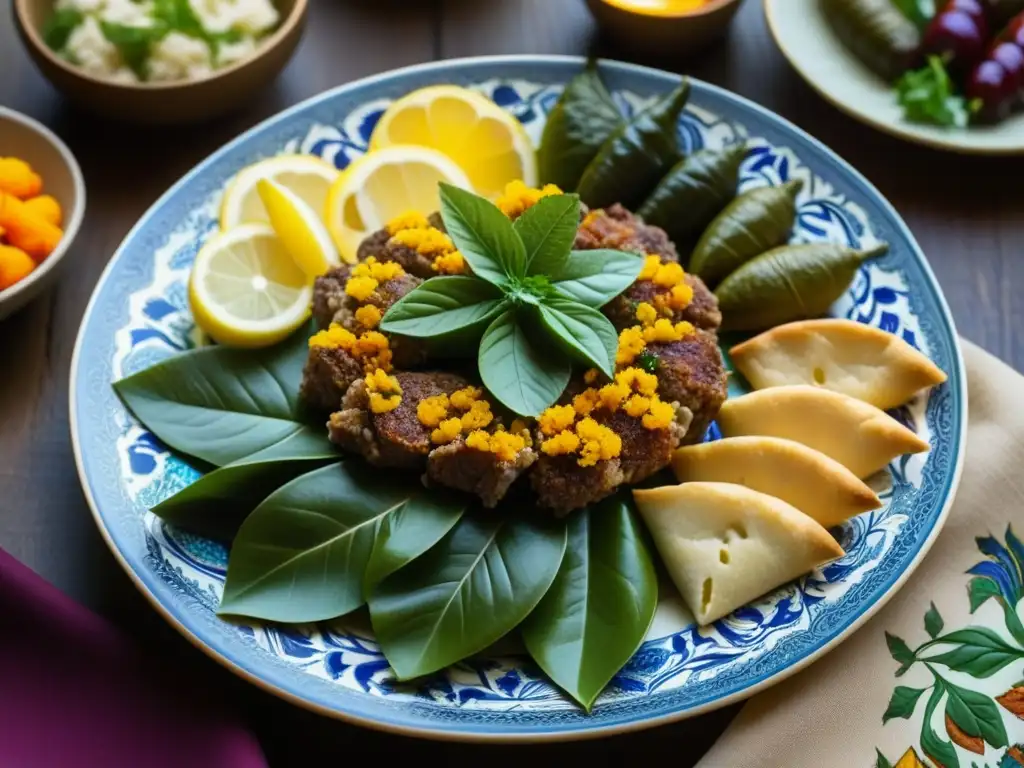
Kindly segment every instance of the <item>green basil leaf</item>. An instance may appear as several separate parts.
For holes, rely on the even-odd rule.
[[[79,11],[72,8],[55,9],[47,19],[43,27],[42,34],[45,42],[54,52],[60,52],[65,48],[68,39],[73,31],[84,19],[84,15]]]
[[[613,99],[601,80],[594,60],[589,60],[585,70],[570,80],[549,115],[544,128],[538,153],[538,162],[541,179],[547,183],[552,183],[567,191],[575,190],[587,166],[610,136],[626,123]]]
[[[522,416],[536,417],[559,398],[569,382],[572,368],[570,360],[564,356],[556,357],[532,344],[525,330],[518,324],[515,311],[508,310],[496,318],[483,334],[478,351],[478,367],[482,381],[492,395],[511,411]]]
[[[505,287],[513,277],[523,278],[526,273],[526,251],[522,241],[510,221],[494,204],[472,193],[445,183],[440,183],[441,214],[446,231],[476,276],[499,287]]]
[[[504,515],[492,512],[466,515],[434,548],[385,580],[370,595],[368,600],[374,633],[386,657],[400,680],[407,680],[440,670],[486,648],[517,626],[539,603],[557,574],[566,546],[566,524],[562,522],[524,515]]]
[[[553,195],[541,199],[518,217],[513,225],[523,242],[526,250],[526,270],[529,275],[549,276],[563,269],[572,249],[579,226],[580,203],[577,195]]]
[[[678,87],[635,116],[610,136],[587,167],[579,183],[578,191],[583,201],[592,207],[605,207],[617,202],[631,209],[636,209],[664,175],[682,156],[678,135],[678,122],[688,99],[690,88],[689,80],[684,79]]]
[[[304,427],[290,437],[257,453],[207,473],[196,481],[151,509],[154,514],[177,527],[220,540],[230,541],[247,515],[272,492],[289,481],[326,463],[338,461],[340,457],[323,428]]]
[[[126,405],[146,427],[171,448],[217,466],[229,464],[288,439],[303,429],[299,393],[304,365],[307,358],[310,327],[306,326],[280,344],[261,350],[238,349],[216,346],[186,352],[114,383],[114,388]]]
[[[952,644],[957,647],[943,653],[925,658],[925,661],[944,665],[955,671],[967,673],[976,678],[988,678],[1011,663],[1024,659],[1024,651],[1008,643],[992,630],[985,627],[972,627],[948,633],[941,638],[942,642]]]
[[[554,342],[563,348],[579,362],[599,369],[609,377],[613,377],[618,343],[618,334],[609,320],[597,310],[568,299],[548,298],[539,308],[540,321]]]
[[[641,645],[654,616],[658,600],[657,580],[652,554],[641,523],[631,505],[631,493],[620,493],[592,507],[577,512],[570,520],[566,553],[556,579],[542,601],[522,625],[523,639],[532,657],[545,672],[588,711],[601,691]]]
[[[591,307],[602,307],[634,283],[643,267],[644,259],[633,253],[614,250],[596,249],[592,250],[573,251],[562,270],[551,276],[552,285],[561,293],[578,302]]]
[[[982,739],[994,748],[999,749],[1008,746],[1008,736],[998,707],[990,696],[979,692],[957,686],[947,680],[944,684],[948,694],[945,713],[963,732],[969,736]]]
[[[462,332],[475,340],[499,310],[503,302],[502,295],[499,289],[487,282],[469,276],[444,276],[429,279],[414,289],[389,308],[379,325],[382,331],[418,338],[429,338]]]
[[[363,604],[366,579],[377,580],[428,550],[452,528],[466,509],[465,497],[424,488],[414,477],[404,483],[393,475],[351,461],[325,467],[293,480],[266,499],[242,524],[231,550],[222,600],[218,612],[284,622],[310,622],[342,616]]]

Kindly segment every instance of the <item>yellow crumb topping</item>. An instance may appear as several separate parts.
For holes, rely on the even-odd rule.
[[[388,222],[385,228],[391,237],[401,230],[420,229],[426,229],[431,226],[427,217],[421,213],[414,211],[409,211],[398,216]]]
[[[351,277],[346,283],[345,290],[346,294],[361,302],[369,299],[379,285],[378,281],[370,277],[363,277]]]
[[[582,226],[586,227],[590,225],[604,213],[603,209],[595,209],[586,214],[582,222]]]
[[[493,415],[490,408],[490,404],[486,401],[475,401],[467,412],[462,415],[461,420],[462,428],[464,432],[481,429],[488,426],[493,420]]]
[[[546,454],[552,456],[565,455],[575,453],[579,447],[580,443],[580,439],[575,432],[568,430],[563,430],[544,441],[541,445],[541,451]]]
[[[634,394],[626,400],[623,406],[623,410],[630,416],[634,418],[639,418],[648,412],[651,402],[650,398],[638,394]]]
[[[650,254],[645,257],[644,265],[638,276],[638,280],[645,280],[649,281],[653,279],[661,265],[661,257],[655,254]]]
[[[649,397],[654,395],[657,391],[658,381],[656,376],[639,368],[632,367],[617,371],[615,378],[616,383],[627,387],[630,391],[638,393]]]
[[[600,406],[606,410],[613,412],[617,410],[621,404],[630,393],[629,388],[617,382],[613,382],[602,386],[598,391]]]
[[[584,374],[584,382],[589,385],[594,384],[597,380],[600,374],[599,370],[595,368],[589,368]]]
[[[442,253],[435,258],[432,264],[432,268],[440,274],[457,275],[465,273],[466,269],[466,263],[462,254],[458,250],[454,250],[447,253]]]
[[[437,428],[432,431],[431,436],[432,443],[440,444],[447,444],[453,442],[461,436],[462,432],[462,426],[460,418],[449,418],[440,422]]]
[[[382,314],[380,308],[374,305],[368,305],[360,306],[354,313],[355,320],[362,326],[368,329],[376,328],[379,324],[382,318]]]
[[[642,328],[638,326],[623,329],[619,335],[619,343],[616,358],[617,365],[628,365],[632,364],[636,356],[643,352],[646,345]]]
[[[466,411],[470,410],[474,403],[478,401],[482,395],[482,390],[474,386],[468,386],[453,393],[450,397],[450,402],[452,407],[462,411]]]
[[[685,277],[685,273],[681,266],[675,262],[667,262],[659,266],[651,281],[660,287],[670,288],[682,282]]]
[[[514,219],[546,196],[562,194],[562,190],[554,184],[548,184],[539,189],[528,187],[522,180],[515,180],[506,184],[503,194],[499,196],[496,202],[497,207],[507,216]]]
[[[392,236],[392,241],[400,245],[414,249],[421,255],[430,256],[449,253],[454,249],[454,244],[449,236],[436,228],[431,227],[424,229],[408,229],[399,231]]]
[[[345,328],[333,322],[328,329],[322,330],[316,333],[309,339],[308,344],[309,348],[339,349],[340,348],[350,352],[356,341],[356,336]]]
[[[466,437],[466,445],[474,449],[494,454],[499,461],[509,462],[514,460],[520,451],[524,450],[526,443],[522,436],[500,430],[492,433],[481,430],[475,430]]]
[[[695,328],[691,323],[684,321],[672,324],[670,320],[660,317],[653,326],[642,330],[643,339],[647,343],[669,343],[679,341],[695,332]]]
[[[574,423],[576,417],[576,413],[572,405],[556,405],[548,408],[541,414],[538,420],[538,424],[541,431],[544,435],[550,436],[568,428]]]
[[[598,390],[592,388],[588,388],[583,392],[575,396],[573,400],[573,407],[576,413],[582,416],[589,416],[601,403],[601,399]]]
[[[648,413],[642,416],[642,424],[645,428],[650,430],[665,429],[671,424],[675,417],[675,410],[672,405],[654,397],[650,403]]]
[[[608,427],[600,424],[590,417],[586,417],[577,424],[576,430],[581,442],[579,450],[580,454],[578,464],[583,467],[592,466],[601,460],[609,460],[620,455],[622,446],[621,437]]]
[[[509,428],[509,432],[523,438],[525,447],[526,446],[532,447],[533,441],[528,423],[523,419],[514,419]]]
[[[427,427],[433,428],[438,426],[448,415],[449,399],[446,394],[437,395],[425,398],[418,403],[417,408],[417,417],[420,423]]]
[[[364,380],[369,394],[370,408],[372,412],[378,414],[392,411],[400,405],[402,390],[396,378],[388,374],[385,370],[379,368],[367,374]]]
[[[685,309],[692,302],[694,294],[692,286],[684,282],[682,282],[672,287],[669,295],[660,294],[655,297],[655,303],[661,308],[678,311]]]

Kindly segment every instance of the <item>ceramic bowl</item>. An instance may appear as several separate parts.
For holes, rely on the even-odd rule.
[[[85,109],[111,119],[150,124],[176,124],[201,121],[225,114],[239,106],[273,79],[287,63],[301,38],[307,9],[307,0],[274,0],[282,16],[279,26],[259,47],[255,55],[199,80],[164,83],[125,84],[108,81],[89,74],[60,58],[44,42],[41,32],[53,6],[53,0],[14,0],[13,10],[16,26],[28,51],[45,76],[70,99]]]
[[[84,214],[86,197],[84,181],[78,164],[64,143],[48,129],[36,121],[0,105],[0,156],[18,157],[26,161],[43,177],[45,193],[53,196],[60,203],[64,217],[63,227],[64,235],[56,249],[28,276],[5,290],[0,290],[0,320],[12,314],[38,295],[56,279],[59,266],[77,234]]]
[[[587,4],[602,30],[618,45],[639,54],[663,57],[678,57],[695,53],[718,40],[724,35],[744,0],[712,0],[697,10],[646,12],[637,9],[642,3],[635,4],[612,2],[605,0],[587,0]]]

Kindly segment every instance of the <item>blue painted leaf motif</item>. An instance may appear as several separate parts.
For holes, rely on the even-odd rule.
[[[389,668],[389,663],[385,660],[375,660],[355,665],[354,670],[354,677],[357,683],[368,693],[371,689],[371,680],[374,675]]]
[[[778,169],[780,181],[784,182],[789,180],[790,173],[789,164],[789,159],[786,157],[782,157]]]
[[[685,658],[689,655],[690,651],[686,638],[686,634],[681,632],[673,635],[671,642],[673,652],[680,654]]]
[[[163,298],[154,298],[147,302],[143,309],[143,314],[152,319],[158,321],[169,315],[177,311],[179,309]]]
[[[880,316],[878,327],[882,330],[892,333],[897,333],[900,325],[900,320],[898,315],[887,311],[883,311]]]
[[[368,146],[373,131],[383,114],[383,110],[378,110],[370,113],[363,119],[359,127],[359,135],[363,142],[364,146]]]
[[[767,147],[759,147],[751,150],[751,156],[756,159],[750,164],[747,170],[751,173],[757,173],[771,167],[773,163],[773,158]]]
[[[151,433],[145,432],[140,435],[128,449],[129,455],[129,463],[133,473],[140,475],[149,475],[157,468],[156,456],[165,452],[165,450]]]
[[[350,666],[344,662],[345,654],[340,651],[331,651],[324,655],[324,666],[327,673],[332,679],[337,681]]]
[[[521,682],[520,677],[516,670],[512,669],[500,677],[495,681],[495,685],[507,696],[512,697]]]
[[[879,287],[874,289],[873,294],[874,301],[878,304],[893,304],[897,301],[898,293],[893,289],[886,287]]]
[[[670,653],[667,649],[658,647],[654,648],[645,648],[641,647],[627,663],[622,671],[633,673],[641,676],[651,674],[662,668],[667,661]]]
[[[279,642],[282,650],[286,655],[295,658],[308,658],[314,655],[318,652],[310,639],[302,635],[296,633],[284,631],[278,631]]]
[[[459,690],[457,697],[459,704],[465,704],[471,701],[487,700],[497,698],[495,695],[483,690],[475,688],[464,688]]]
[[[493,92],[491,97],[494,102],[500,106],[506,107],[518,103],[523,100],[518,93],[512,86],[503,84],[496,87]]]
[[[130,342],[133,347],[145,342],[154,340],[162,342],[168,346],[181,351],[184,347],[176,340],[172,338],[162,331],[152,328],[141,328],[130,331]]]

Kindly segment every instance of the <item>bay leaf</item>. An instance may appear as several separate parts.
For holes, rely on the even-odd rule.
[[[657,580],[651,550],[642,524],[632,507],[631,495],[626,491],[580,511],[570,518],[566,553],[556,579],[542,601],[523,623],[521,630],[528,652],[549,677],[589,711],[598,695],[641,645],[655,613],[658,597]]]
[[[583,201],[593,208],[606,207],[618,202],[631,210],[640,204],[672,165],[679,161],[683,154],[678,135],[678,123],[690,93],[690,82],[685,78],[677,88],[634,116],[607,139],[597,154],[586,167],[577,190]]]
[[[283,622],[309,622],[330,619],[349,613],[364,603],[366,584],[383,577],[427,551],[455,525],[465,510],[466,497],[423,487],[416,477],[405,478],[376,470],[353,460],[315,470],[288,483],[263,501],[243,523],[232,545],[223,595],[218,612]]]
[[[715,292],[723,318],[722,329],[728,331],[754,331],[797,320],[821,316],[847,290],[861,263],[865,260],[884,253],[888,246],[884,244],[869,251],[858,251],[831,243],[814,243],[779,247],[767,252],[740,267],[721,283]]]
[[[492,510],[463,516],[455,527],[430,551],[384,580],[368,597],[374,633],[386,657],[401,681],[435,672],[486,648],[517,626],[539,603],[556,577],[566,546],[566,522],[547,520],[537,515],[504,514]]]

